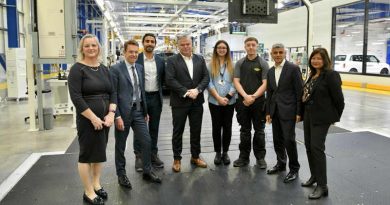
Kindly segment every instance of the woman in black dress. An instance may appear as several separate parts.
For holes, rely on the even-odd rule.
[[[318,183],[312,194],[309,195],[309,199],[317,199],[328,195],[326,167],[325,142],[328,130],[331,124],[339,121],[344,108],[344,99],[341,86],[342,82],[340,76],[336,71],[332,70],[331,61],[327,51],[323,48],[317,48],[312,53],[309,59],[310,76],[304,87],[303,99],[302,100],[305,106],[304,111],[304,139],[311,175],[310,179],[301,185],[304,187],[308,187],[316,183]]]
[[[100,178],[102,166],[102,162],[106,162],[106,147],[108,139],[109,127],[113,124],[116,107],[116,95],[112,85],[109,71],[104,65],[100,64],[101,47],[95,35],[87,34],[80,40],[79,49],[78,62],[71,67],[68,79],[69,92],[72,101],[76,109],[77,115],[77,127],[78,139],[80,147],[78,169],[85,191],[83,197],[84,200],[91,204],[104,204],[103,199],[107,199],[107,193],[102,187],[100,183]]]

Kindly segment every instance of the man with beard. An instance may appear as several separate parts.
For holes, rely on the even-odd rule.
[[[147,113],[149,117],[149,133],[151,137],[151,144],[152,148],[151,157],[152,165],[157,168],[164,168],[164,163],[158,158],[158,148],[157,144],[158,140],[159,125],[163,102],[162,85],[165,67],[165,63],[163,59],[158,56],[154,54],[154,49],[156,45],[156,39],[155,35],[151,33],[148,33],[143,36],[142,42],[144,50],[143,53],[139,53],[136,63],[141,64],[144,68],[145,88],[147,108]],[[137,137],[133,137],[133,145],[135,156],[136,154],[135,168],[138,172],[142,172],[141,145]]]

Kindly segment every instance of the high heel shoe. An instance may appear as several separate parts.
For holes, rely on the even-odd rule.
[[[308,197],[310,199],[318,199],[322,197],[323,195],[324,197],[328,196],[328,188],[325,184],[325,186],[319,186],[317,185],[315,189]]]
[[[97,195],[103,199],[107,199],[108,198],[108,194],[103,188],[102,186],[101,189],[98,190],[94,190],[96,194]]]
[[[313,185],[315,182],[316,184],[316,181],[314,177],[312,175],[309,180],[303,183],[301,183],[301,186],[304,187],[309,187]]]
[[[94,199],[90,199],[84,192],[83,198],[85,202],[86,201],[88,204],[97,205],[104,205],[104,202],[102,198],[98,196],[97,195]]]

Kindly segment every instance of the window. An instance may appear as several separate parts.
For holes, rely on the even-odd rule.
[[[334,8],[333,13],[332,48],[332,56],[334,56],[334,69],[341,72],[345,72],[372,75],[384,75],[389,76],[390,52],[390,0],[369,0],[368,2],[362,1]],[[368,12],[368,17],[364,14]]]

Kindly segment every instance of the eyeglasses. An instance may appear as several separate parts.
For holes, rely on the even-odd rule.
[[[227,49],[227,47],[218,47],[216,48],[222,50]]]

